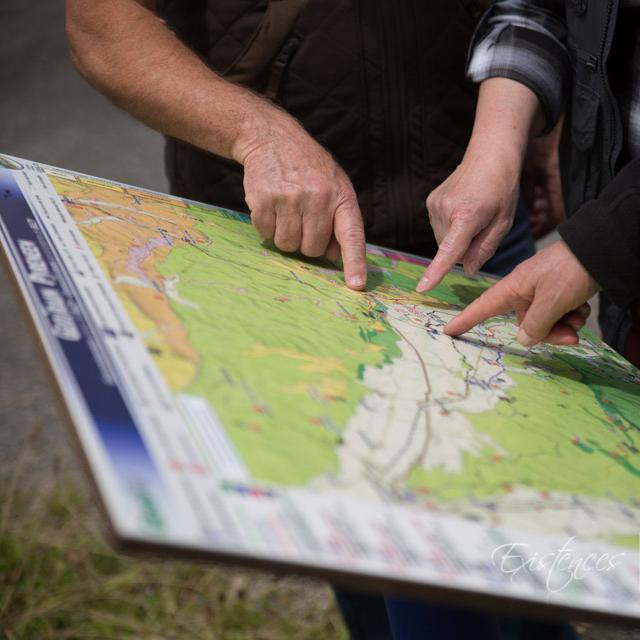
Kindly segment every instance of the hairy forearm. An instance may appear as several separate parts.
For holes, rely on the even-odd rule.
[[[516,163],[514,168],[519,172],[526,152],[530,136],[539,133],[543,126],[543,117],[538,99],[532,91],[522,84],[506,78],[491,78],[481,83],[473,131],[467,153],[478,153],[483,156],[499,154],[507,161]]]
[[[349,179],[327,151],[311,137],[293,117],[251,92],[226,81],[209,69],[165,27],[152,11],[153,0],[67,0],[67,24],[72,56],[80,72],[113,101],[154,128],[242,164],[244,169],[244,194],[254,227],[263,238],[273,240],[276,247],[285,252],[299,252],[310,257],[327,256],[334,261],[340,254],[343,260],[345,282],[351,289],[362,290],[368,280],[363,222],[355,192]]]
[[[116,104],[153,128],[196,145],[213,153],[240,161],[276,121],[286,119],[285,114],[252,92],[227,82],[213,72],[192,52],[179,41],[154,13],[134,0],[67,0],[67,30],[73,62],[84,77]]]

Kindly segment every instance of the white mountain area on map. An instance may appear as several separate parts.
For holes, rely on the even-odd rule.
[[[380,367],[366,367],[362,383],[371,391],[361,402],[343,432],[343,443],[338,449],[340,467],[337,474],[314,480],[314,488],[328,488],[370,499],[381,499],[389,489],[402,487],[411,471],[418,465],[428,470],[439,467],[450,473],[462,473],[464,453],[478,454],[488,446],[504,457],[510,455],[487,435],[476,431],[464,413],[491,411],[506,389],[514,384],[502,364],[499,350],[483,349],[472,343],[434,337],[424,326],[438,317],[433,310],[426,306],[390,304],[384,317],[400,338],[398,345],[403,355]]]

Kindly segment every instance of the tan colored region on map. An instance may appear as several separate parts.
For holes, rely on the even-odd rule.
[[[298,360],[304,363],[300,367],[302,371],[321,373],[344,372],[344,367],[339,358],[331,357],[322,357],[315,355],[308,354],[285,348],[271,348],[260,345],[251,349],[247,354],[251,358],[262,358],[272,356],[278,356],[289,359]]]
[[[322,398],[344,398],[348,395],[347,381],[343,379],[324,378],[316,385],[314,385]],[[288,387],[287,391],[298,394],[307,395],[312,395],[310,392],[310,386],[306,383],[297,383]]]
[[[102,267],[106,272],[126,311],[173,390],[179,390],[191,383],[197,372],[198,354],[190,342],[185,329],[169,303],[173,288],[157,270],[157,265],[163,261],[174,247],[194,242],[205,242],[206,238],[195,229],[198,220],[182,213],[187,206],[180,201],[168,199],[135,189],[81,178],[74,180],[52,175],[50,179]]]

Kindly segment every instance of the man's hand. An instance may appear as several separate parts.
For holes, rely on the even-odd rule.
[[[310,257],[327,256],[333,260],[342,255],[346,285],[353,289],[363,289],[366,283],[367,271],[363,223],[355,192],[347,176],[326,150],[313,140],[296,121],[286,114],[265,107],[264,119],[257,136],[249,138],[249,143],[239,143],[233,154],[244,167],[245,174],[244,181],[246,199],[254,226],[262,237],[273,241],[280,250],[286,252],[299,252]]]
[[[514,271],[485,292],[445,326],[444,333],[454,337],[463,334],[474,326],[491,317],[512,311],[516,311],[519,327],[518,342],[527,348],[541,342],[564,345],[579,343],[577,332],[585,323],[590,311],[586,303],[599,289],[598,285],[581,264],[563,241],[558,241],[519,265]]]
[[[344,173],[325,150],[311,138],[293,118],[249,90],[229,82],[212,71],[153,14],[154,0],[66,0],[67,31],[72,59],[81,74],[114,102],[153,128],[226,158],[232,158],[244,165],[246,196],[256,228],[266,238],[273,238],[277,246],[284,251],[299,251],[309,256],[327,255],[334,259],[342,254],[347,285],[354,289],[364,289],[367,273],[363,224],[353,188]]]
[[[419,284],[417,291],[425,291],[438,285],[444,277],[458,262],[462,262],[466,273],[474,274],[493,256],[500,242],[512,225],[518,197],[519,175],[519,163],[516,157],[510,158],[506,151],[496,155],[490,152],[480,153],[470,149],[465,156],[464,160],[446,181],[429,195],[427,202],[429,218],[440,249]]]
[[[531,230],[536,240],[543,237],[554,230],[566,217],[561,183],[558,150],[559,139],[562,127],[561,121],[550,134],[541,138],[536,138],[531,141],[525,158],[522,175],[521,186],[523,195],[529,214],[529,221]]]

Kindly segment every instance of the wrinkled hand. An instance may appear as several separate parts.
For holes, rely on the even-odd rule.
[[[308,257],[326,256],[333,260],[342,257],[346,284],[353,289],[363,289],[366,284],[367,271],[365,241],[362,217],[354,190],[347,176],[326,150],[313,140],[296,121],[283,114],[279,114],[265,123],[264,129],[243,148],[238,159],[244,166],[244,183],[246,200],[254,227],[263,238],[272,240],[282,252],[299,252]]]
[[[521,181],[522,192],[529,214],[529,223],[531,231],[536,239],[543,237],[554,230],[566,217],[560,174],[558,151],[558,146],[561,127],[561,122],[552,133],[542,138],[531,140],[524,163]]]
[[[587,302],[600,288],[563,241],[558,241],[522,263],[511,273],[490,288],[445,326],[444,332],[451,336],[461,335],[479,323],[491,317],[512,311],[516,312],[520,329],[517,338],[520,344],[530,347],[540,342],[564,345],[579,343],[577,332],[585,323],[590,311]]]
[[[493,256],[501,240],[512,226],[519,190],[520,159],[503,154],[480,153],[467,151],[463,161],[447,180],[428,196],[427,205],[430,221],[439,245],[439,250],[417,287],[418,292],[430,290],[439,284],[443,278],[458,262],[462,262],[466,273],[474,274]]]

